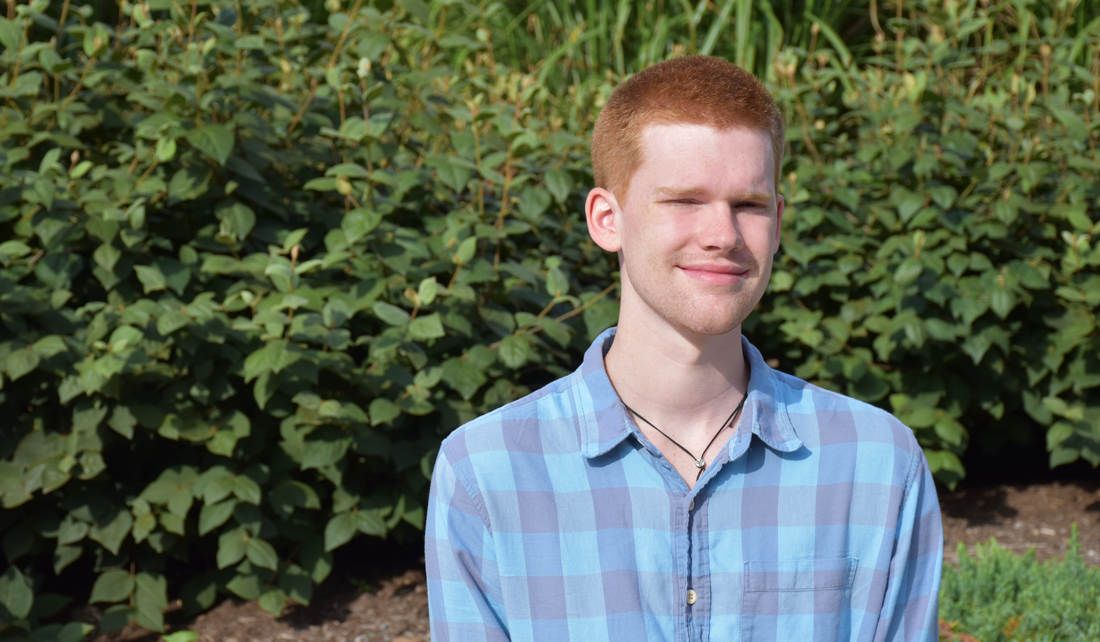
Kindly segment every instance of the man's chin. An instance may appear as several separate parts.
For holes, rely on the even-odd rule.
[[[715,337],[731,333],[740,327],[742,319],[727,316],[717,317],[702,315],[694,315],[687,318],[672,318],[667,320],[678,330],[695,335],[707,337]]]

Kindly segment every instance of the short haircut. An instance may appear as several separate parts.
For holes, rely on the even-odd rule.
[[[710,56],[688,56],[661,62],[635,75],[616,89],[599,115],[594,128],[591,151],[596,186],[607,189],[621,201],[625,198],[633,175],[642,162],[642,134],[646,126],[653,124],[699,124],[722,130],[738,127],[767,132],[771,138],[775,168],[775,187],[778,191],[785,139],[783,118],[771,95],[757,78],[731,63]]]

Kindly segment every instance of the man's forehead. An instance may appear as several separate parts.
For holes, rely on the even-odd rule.
[[[740,178],[761,183],[761,187],[769,187],[773,179],[773,150],[768,132],[742,127],[718,128],[708,125],[674,123],[650,125],[643,132],[640,164],[635,171],[641,170],[652,176],[655,171],[660,177],[659,184],[649,183],[653,187],[670,195],[687,195],[704,191],[696,181],[710,169],[730,163],[738,165],[736,171]],[[719,146],[710,146],[714,141],[722,141]],[[743,138],[746,133],[750,136],[750,141]],[[739,134],[735,139],[727,134]]]
[[[649,141],[655,136],[667,133],[688,136],[706,131],[713,135],[717,135],[727,132],[738,132],[755,134],[760,136],[764,139],[770,141],[770,132],[765,128],[760,128],[737,124],[725,126],[713,123],[699,122],[658,120],[645,124],[642,129],[640,138],[644,141]]]

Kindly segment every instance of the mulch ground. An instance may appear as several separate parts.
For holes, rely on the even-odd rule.
[[[176,610],[165,615],[172,630],[189,629],[198,633],[200,642],[273,642],[287,639],[302,642],[427,642],[429,636],[427,602],[423,561],[411,547],[369,549],[367,544],[360,551],[345,553],[337,561],[337,571],[317,591],[309,607],[292,606],[279,619],[268,615],[256,603],[227,598],[209,611],[190,621],[184,620]],[[939,491],[945,533],[945,560],[951,564],[957,560],[956,547],[960,542],[972,549],[974,544],[996,538],[999,545],[1021,553],[1033,547],[1039,560],[1064,556],[1072,524],[1077,523],[1082,554],[1091,566],[1100,566],[1100,478],[1087,479],[1018,485],[977,485],[952,492]],[[157,636],[132,625],[123,630],[95,638],[93,642],[156,642]],[[84,613],[94,619],[95,611],[89,610]]]

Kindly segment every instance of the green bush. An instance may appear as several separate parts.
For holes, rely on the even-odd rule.
[[[1100,299],[1100,156],[1096,152],[1100,87],[1094,87],[1100,43],[1100,19],[1070,38],[1067,15],[1030,26],[1006,20],[1000,5],[986,9],[949,5],[951,12],[935,11],[896,24],[898,41],[853,71],[838,71],[834,53],[824,51],[804,62],[788,51],[789,63],[777,60],[779,99],[787,114],[792,149],[785,191],[793,207],[785,229],[781,254],[756,325],[746,328],[788,370],[821,385],[888,408],[916,432],[938,480],[951,486],[965,474],[959,458],[973,438],[989,453],[1009,441],[1031,446],[1044,435],[1052,467],[1084,458],[1095,468],[1100,462],[1100,343],[1096,315]],[[1041,37],[1023,40],[1013,32],[1035,28]]]
[[[80,638],[83,626],[39,628],[72,597],[110,604],[103,629],[135,621],[157,631],[170,593],[194,614],[228,591],[278,614],[288,599],[305,604],[331,567],[331,552],[358,534],[413,538],[421,527],[431,461],[440,439],[456,426],[570,371],[595,334],[615,322],[614,260],[588,240],[579,200],[591,181],[586,134],[617,78],[577,73],[567,86],[547,83],[556,65],[588,69],[575,41],[538,60],[498,59],[478,7],[405,0],[383,10],[360,2],[325,16],[290,0],[247,3],[124,3],[121,24],[90,23],[91,9],[36,0],[0,22],[0,293],[0,533],[9,568],[0,578],[0,635]],[[1033,23],[1040,38],[1015,38],[1014,9],[949,5],[892,22],[898,44],[863,62],[824,40],[773,52],[777,97],[791,124],[783,190],[792,204],[771,290],[745,330],[783,369],[893,410],[915,430],[940,480],[952,485],[963,473],[959,459],[972,437],[990,444],[1045,435],[1054,465],[1082,457],[1100,463],[1100,370],[1095,314],[1100,295],[1100,249],[1094,247],[1100,165],[1095,149],[1100,104],[1088,65],[1100,47],[1095,28],[1067,30],[1068,13]]]
[[[958,546],[958,566],[945,565],[940,595],[940,618],[956,624],[957,631],[972,635],[982,642],[1007,642],[1011,640],[1025,640],[1033,642],[1090,642],[1100,639],[1100,570],[1086,566],[1081,555],[1075,525],[1064,560],[1050,560],[1041,564],[1036,561],[1034,548],[1021,556],[999,546],[995,539],[976,547],[976,555],[972,557],[962,543]]]
[[[338,13],[319,25],[292,3],[259,3],[243,15],[229,1],[197,12],[164,2],[133,6],[126,28],[69,24],[64,45],[51,45],[52,24],[41,0],[0,23],[9,106],[0,117],[3,173],[0,177],[0,299],[3,426],[0,459],[3,548],[12,565],[1,599],[9,627],[31,629],[60,599],[51,593],[29,596],[49,575],[96,576],[89,600],[109,604],[104,629],[129,621],[161,631],[168,567],[187,565],[188,583],[173,588],[190,614],[211,606],[218,591],[229,591],[279,614],[288,598],[305,605],[331,568],[331,552],[358,534],[408,536],[421,528],[433,454],[442,436],[458,425],[568,372],[593,336],[615,322],[609,258],[588,239],[582,216],[565,205],[584,176],[585,142],[527,105],[540,86],[500,65],[458,75],[442,58],[478,45],[458,36],[438,46],[404,21],[427,22],[417,11],[361,9],[355,22]]]

